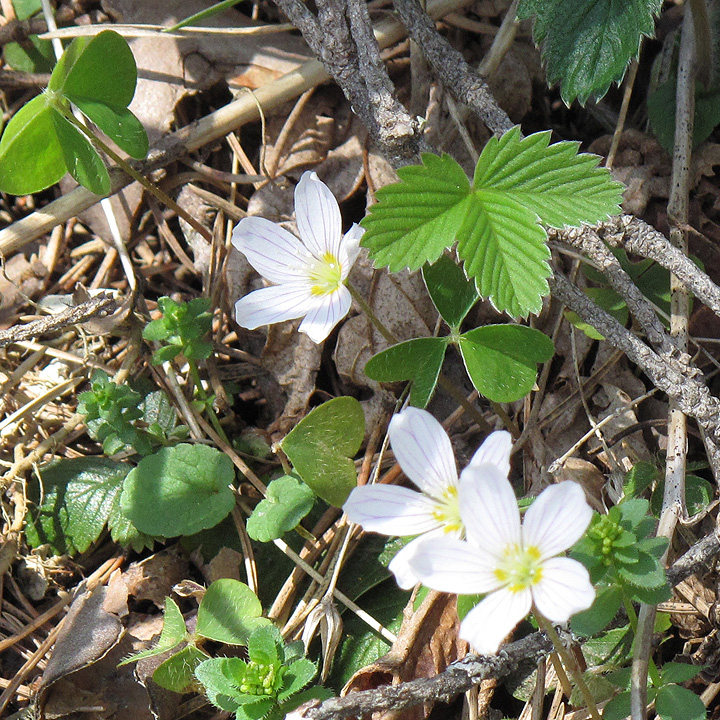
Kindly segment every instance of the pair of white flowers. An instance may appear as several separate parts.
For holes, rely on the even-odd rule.
[[[391,419],[389,434],[395,457],[408,478],[420,489],[420,493],[404,487],[377,484],[353,489],[344,507],[348,517],[366,530],[388,535],[419,535],[397,554],[389,566],[401,587],[409,588],[418,583],[453,594],[488,594],[461,622],[460,635],[479,653],[495,653],[506,636],[533,608],[555,624],[590,606],[596,596],[585,567],[573,559],[558,556],[578,541],[593,516],[580,485],[569,481],[547,487],[526,512],[522,524],[515,494],[508,479],[511,438],[505,430],[490,434],[458,478],[451,442],[439,422],[423,410],[408,408]]]
[[[273,285],[252,292],[238,300],[235,306],[237,324],[249,329],[303,317],[299,329],[317,343],[322,342],[351,308],[351,295],[344,283],[359,252],[359,242],[364,231],[356,223],[343,236],[341,215],[337,201],[329,189],[314,172],[304,172],[295,190],[295,210],[299,239],[277,224],[261,217],[248,217],[241,220],[233,231],[232,240],[234,246],[243,253],[255,270]]]

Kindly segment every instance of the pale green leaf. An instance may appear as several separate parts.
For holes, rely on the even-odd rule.
[[[277,538],[296,527],[301,520],[311,511],[315,500],[315,496],[312,490],[303,482],[295,477],[287,475],[271,481],[267,488],[266,496],[254,509],[246,524],[248,535],[253,539],[262,542],[268,542]]]
[[[117,666],[120,666],[146,658],[161,654],[175,647],[187,637],[187,630],[183,616],[177,604],[170,598],[166,596],[163,621],[163,627],[159,639],[156,645],[148,649],[135,654],[122,660]]]

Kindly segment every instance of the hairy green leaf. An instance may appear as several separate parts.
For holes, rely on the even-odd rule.
[[[135,654],[124,659],[117,665],[120,666],[146,658],[161,654],[175,647],[187,637],[187,630],[182,613],[176,603],[170,598],[166,596],[165,601],[163,623],[163,627],[158,642],[153,647]]]
[[[576,97],[583,105],[590,96],[602,97],[612,82],[621,80],[630,61],[638,55],[642,37],[652,35],[654,31],[654,17],[661,10],[662,0],[521,0],[518,9],[518,18],[523,19],[535,15],[533,33],[547,67],[547,80],[550,85],[560,81],[562,98],[568,106]]]
[[[199,664],[208,658],[207,654],[193,645],[188,645],[177,653],[173,655],[158,666],[151,677],[159,686],[177,693],[187,692],[192,687],[195,670]]]
[[[268,542],[277,538],[296,527],[301,520],[311,511],[315,500],[315,496],[312,490],[303,482],[294,477],[286,475],[270,482],[267,488],[266,498],[259,503],[247,521],[246,526],[248,534],[252,539],[262,542]]]

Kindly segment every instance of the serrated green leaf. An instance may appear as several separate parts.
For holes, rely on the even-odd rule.
[[[163,623],[163,627],[158,641],[156,645],[143,651],[137,653],[122,660],[117,667],[149,657],[161,654],[174,648],[187,637],[187,630],[183,616],[177,604],[170,598],[166,596],[165,601]]]
[[[626,474],[623,484],[623,492],[628,498],[633,498],[638,496],[654,482],[659,479],[660,475],[656,467],[652,464],[648,462],[640,461],[633,466]]]
[[[122,488],[123,482],[131,468],[128,464],[116,462],[102,457],[87,457],[71,459],[63,459],[44,466],[40,471],[42,486],[42,503],[33,522],[26,526],[26,539],[33,548],[47,543],[56,554],[74,554],[87,550],[98,537],[112,515],[115,499]]]
[[[534,329],[519,325],[488,325],[465,333],[459,337],[459,347],[466,369],[476,389],[484,396],[496,402],[511,402],[521,398],[531,391],[535,383],[537,372],[537,363],[544,362],[551,358],[554,352],[553,342],[546,335]]]
[[[233,713],[239,704],[233,699],[240,694],[239,685],[247,668],[247,664],[239,658],[218,657],[203,661],[195,668],[195,676],[203,686],[210,702],[221,709]]]
[[[408,380],[413,382],[410,395],[410,402],[413,406],[423,408],[427,405],[434,391],[443,363],[449,338],[416,338],[392,346],[372,357],[365,365],[364,372],[370,378],[379,382],[394,382]]]
[[[207,588],[198,610],[196,631],[199,635],[224,643],[233,645],[246,644],[253,631],[259,627],[271,623],[265,618],[261,617],[262,607],[257,597],[246,584],[226,578],[215,581]]]
[[[133,158],[144,159],[148,151],[148,137],[142,124],[134,114],[127,108],[115,108],[94,100],[75,97],[72,102],[106,135]]]
[[[636,563],[620,566],[617,571],[620,578],[634,586],[647,589],[658,588],[664,586],[666,582],[666,578],[664,568],[659,564],[658,560],[648,553],[640,551],[638,559]]]
[[[699,696],[690,690],[674,684],[664,686],[658,690],[655,705],[657,716],[663,720],[705,720],[707,713],[706,708]]]
[[[522,19],[535,15],[533,30],[535,42],[540,46],[547,69],[547,80],[550,85],[560,81],[562,98],[568,106],[576,97],[582,105],[591,96],[602,97],[612,82],[621,80],[631,59],[637,57],[642,37],[652,35],[654,31],[654,16],[658,14],[663,0],[521,0],[517,16]]]
[[[633,499],[626,499],[616,506],[616,511],[620,517],[619,523],[624,528],[630,531],[634,530],[641,521],[645,519],[649,510],[649,502],[643,498],[637,498]]]
[[[248,534],[252,539],[262,542],[268,542],[277,538],[296,527],[301,520],[312,510],[315,498],[313,491],[303,482],[292,476],[284,476],[270,482],[267,488],[266,498],[257,505],[252,514],[247,520],[246,527]]]
[[[672,596],[671,588],[668,584],[664,584],[657,587],[647,588],[629,585],[625,585],[625,591],[632,600],[636,602],[641,602],[650,605],[656,605],[660,603],[668,601]],[[662,615],[660,612],[657,619],[661,619]],[[664,634],[663,630],[655,631]]]
[[[282,449],[290,460],[295,470],[314,493],[335,507],[341,507],[356,484],[357,476],[352,458],[358,451],[364,437],[365,425],[364,413],[359,402],[353,397],[337,397],[315,408],[293,428],[281,443]]]
[[[122,510],[134,525],[144,532],[154,536],[171,537],[179,535],[190,535],[214,526],[230,513],[235,503],[234,495],[229,486],[234,481],[234,469],[231,461],[225,454],[213,448],[201,445],[180,444],[175,446],[161,449],[155,454],[145,457],[128,475],[125,481],[121,501]]]
[[[422,271],[425,284],[429,294],[439,314],[451,328],[458,328],[469,311],[479,299],[475,283],[467,277],[461,267],[448,255],[443,255],[435,262],[424,266]]]
[[[159,665],[153,673],[152,678],[159,686],[177,693],[189,692],[193,684],[195,671],[199,664],[208,658],[207,654],[192,645],[188,645]]]
[[[177,421],[177,414],[175,409],[165,392],[160,390],[149,393],[144,397],[140,405],[143,421],[149,426],[157,424],[164,434],[168,435],[175,429]]]
[[[71,176],[82,186],[99,195],[107,195],[110,191],[110,178],[104,162],[87,137],[59,113],[53,109],[52,116],[56,135],[62,149],[65,165]]]
[[[282,702],[301,690],[310,682],[317,672],[317,667],[312,661],[306,658],[301,658],[293,663],[289,666],[283,679],[283,688],[278,694],[278,700]]]
[[[62,150],[55,131],[54,117],[55,111],[48,105],[47,96],[43,93],[26,104],[10,119],[0,140],[0,190],[15,195],[24,195],[44,189],[58,182],[67,171]]]
[[[608,663],[621,664],[630,657],[631,646],[633,634],[629,626],[615,628],[603,633],[598,637],[587,640],[583,645],[583,652],[589,665],[602,665]]]
[[[264,665],[270,665],[278,667],[282,664],[283,655],[282,650],[283,642],[282,637],[278,629],[273,625],[269,623],[264,626],[259,627],[253,631],[248,640],[247,645],[247,649],[249,658],[252,662]]]
[[[427,262],[433,263],[455,241],[455,237],[465,215],[470,189],[470,182],[461,166],[449,155],[422,154],[423,165],[410,165],[397,170],[402,182],[389,185],[376,192],[378,202],[370,208],[361,225],[367,230],[360,244],[369,249],[372,257],[379,264],[387,265],[392,272],[407,267],[415,271]]]
[[[538,132],[521,139],[519,127],[514,127],[499,138],[491,137],[478,160],[473,183],[474,193],[492,191],[506,193],[529,210],[537,214],[543,224],[557,228],[596,223],[620,212],[623,186],[612,178],[606,168],[598,167],[600,156],[578,152],[579,142],[565,141],[550,144],[550,131]]]
[[[115,496],[110,515],[108,519],[108,527],[112,540],[120,545],[124,548],[131,548],[136,552],[140,552],[144,549],[152,549],[155,542],[155,538],[137,529],[123,512],[121,506],[120,501],[122,492],[118,492]]]

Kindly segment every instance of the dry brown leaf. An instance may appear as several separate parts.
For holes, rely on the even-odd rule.
[[[457,636],[459,625],[456,606],[456,596],[430,590],[417,611],[413,612],[412,598],[404,612],[405,616],[396,641],[388,653],[370,665],[356,672],[343,689],[341,694],[345,695],[355,691],[367,690],[387,685],[393,685],[419,678],[431,677],[445,670],[449,664],[467,654],[468,644]],[[375,720],[424,720],[432,709],[430,705],[403,710],[399,713],[391,711],[374,714]]]

